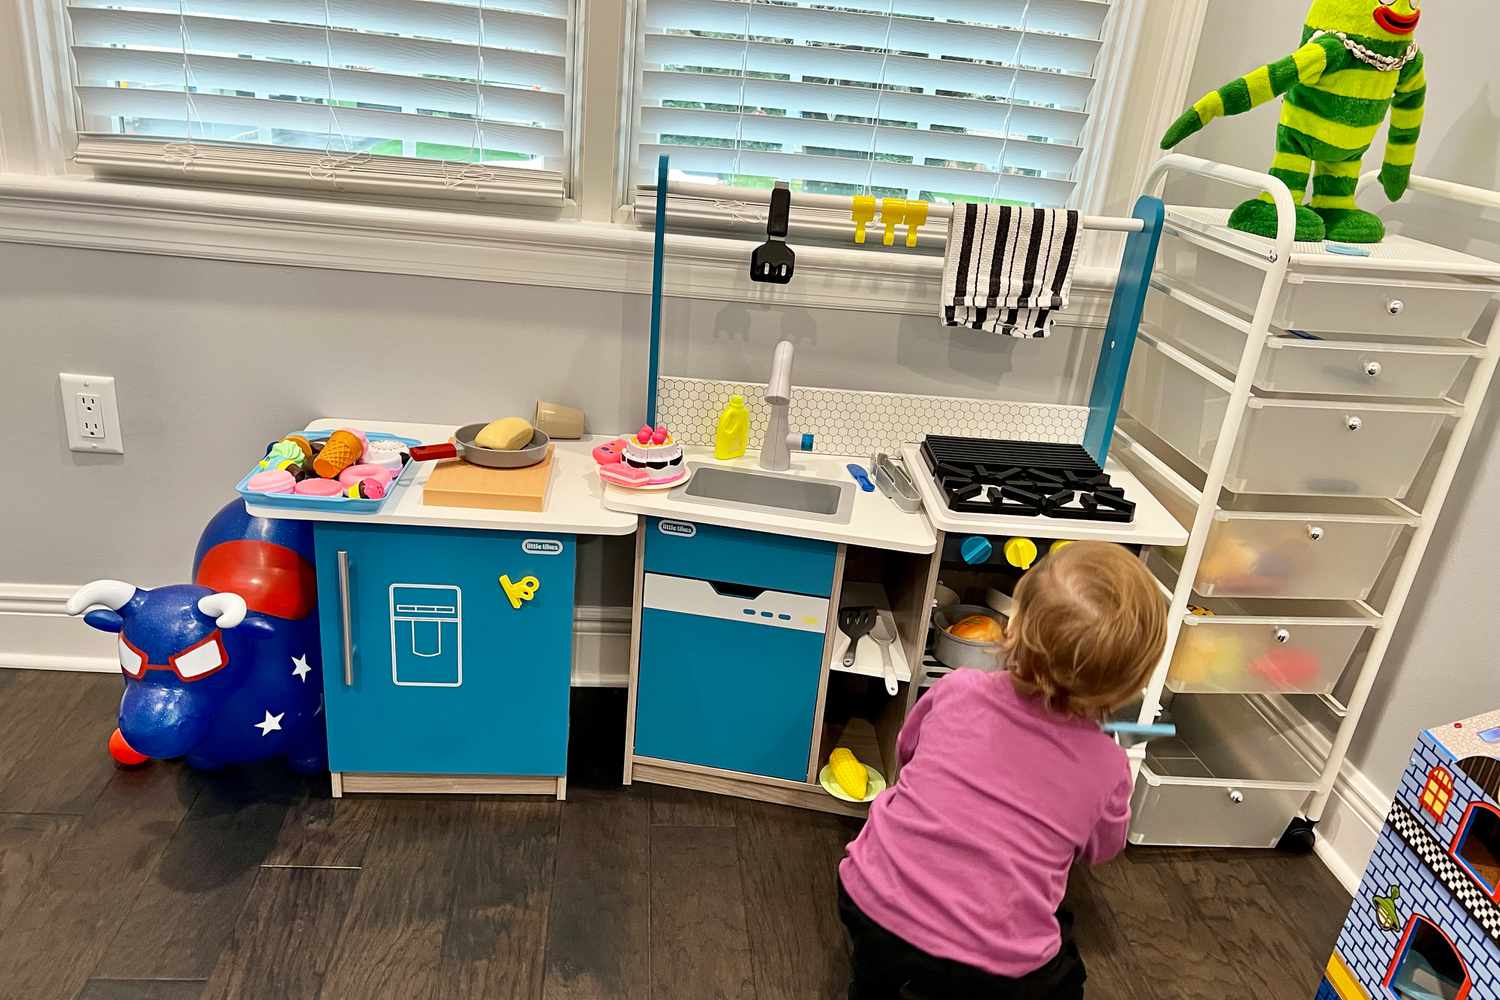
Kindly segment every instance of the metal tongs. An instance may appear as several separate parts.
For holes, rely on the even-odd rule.
[[[901,510],[908,513],[915,513],[922,510],[922,501],[915,485],[904,469],[885,453],[878,453],[872,458],[871,463],[876,483],[881,491],[885,495]]]

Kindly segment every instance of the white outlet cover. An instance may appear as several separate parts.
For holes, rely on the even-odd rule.
[[[123,439],[117,404],[115,380],[112,376],[59,373],[60,391],[70,450],[77,452],[119,454],[124,454]],[[96,396],[99,401],[99,415],[103,423],[103,437],[84,437],[79,395]]]

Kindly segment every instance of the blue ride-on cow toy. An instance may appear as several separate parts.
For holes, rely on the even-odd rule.
[[[206,769],[282,756],[299,773],[327,771],[311,525],[302,522],[251,517],[238,498],[219,511],[204,530],[194,558],[193,582],[149,590],[116,580],[98,580],[84,586],[68,601],[67,610],[97,629],[119,634],[118,652],[125,683],[116,729],[108,745],[117,762],[131,766],[153,759],[185,757],[190,766]]]

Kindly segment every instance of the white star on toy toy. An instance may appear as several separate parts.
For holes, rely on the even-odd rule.
[[[281,722],[285,713],[280,713],[273,716],[267,709],[265,715],[265,719],[261,722],[254,724],[254,727],[260,729],[263,736],[269,735],[272,731],[281,731]]]
[[[307,674],[312,670],[307,661],[306,654],[291,659],[294,664],[292,674],[305,684]]]

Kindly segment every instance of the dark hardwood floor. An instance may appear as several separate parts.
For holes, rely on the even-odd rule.
[[[120,685],[115,677],[0,670],[0,999],[11,1000],[225,1000],[231,998],[626,1000],[811,1000],[842,998],[848,962],[835,908],[835,867],[858,824],[829,816],[648,786],[618,787],[624,692],[576,691],[568,802],[457,797],[327,797],[326,781],[303,780],[271,765],[206,775],[169,763],[116,771],[103,751]],[[1109,866],[1075,873],[1070,892],[1093,1000],[1248,997],[1311,998],[1350,900],[1317,860],[1266,853],[1133,849]]]

